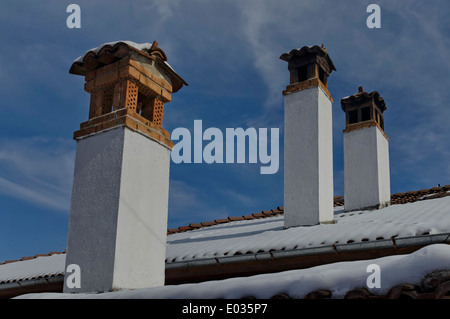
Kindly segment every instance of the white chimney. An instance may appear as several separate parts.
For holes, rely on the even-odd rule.
[[[88,53],[83,60],[73,63],[70,73],[86,76],[85,90],[91,94],[89,120],[80,124],[80,129],[73,134],[77,144],[67,248],[66,266],[73,264],[78,265],[81,272],[80,288],[67,286],[67,280],[70,273],[66,273],[64,292],[94,292],[151,287],[164,285],[168,204],[170,154],[173,144],[167,131],[162,128],[164,104],[171,101],[171,94],[187,84],[167,65],[165,53],[155,43],[147,50],[139,50],[128,42],[119,42],[113,45],[107,45],[98,51]]]
[[[390,205],[390,183],[388,138],[384,130],[384,122],[383,113],[386,109],[385,102],[376,91],[370,93],[364,92],[361,86],[358,93],[341,100],[341,106],[346,114],[346,127],[344,131],[344,184],[345,189],[344,200],[345,211],[349,211],[370,208],[381,208]]]
[[[284,54],[280,58],[288,63],[288,69],[290,73],[290,83],[283,92],[284,98],[285,125],[284,130],[284,224],[285,228],[297,226],[307,226],[333,222],[333,174],[332,119],[332,98],[327,87],[327,78],[335,68],[326,49],[321,45],[296,49]]]

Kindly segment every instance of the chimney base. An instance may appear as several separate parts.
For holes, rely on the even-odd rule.
[[[90,135],[77,141],[77,145],[68,238],[66,265],[75,264],[79,266],[81,271],[81,288],[68,288],[65,281],[64,292],[95,292],[152,287],[164,285],[170,157],[170,149],[147,136],[124,126],[119,126],[105,131]]]
[[[332,104],[328,96],[320,86],[310,88],[285,95],[284,109],[285,113],[284,152],[284,228],[316,225],[320,223],[329,223],[333,221],[333,158],[332,135]]]
[[[370,126],[344,133],[344,185],[345,189],[344,200],[344,207],[345,211],[376,209],[385,207],[390,205],[390,182],[388,141],[384,133],[380,130],[378,126]]]

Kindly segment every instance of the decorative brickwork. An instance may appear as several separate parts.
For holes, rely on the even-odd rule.
[[[111,112],[112,111],[113,99],[114,92],[114,88],[113,86],[109,86],[102,89],[101,109],[101,115],[107,114]]]
[[[170,139],[170,133],[163,129],[161,127],[145,118],[132,110],[125,108],[115,111],[114,111],[104,115],[96,117],[80,124],[80,129],[74,133],[74,138],[75,140],[109,129],[120,126],[124,126],[134,131],[137,131],[147,136],[171,149],[173,148],[174,144]]]
[[[369,121],[367,121],[360,123],[351,124],[347,125],[343,132],[344,133],[369,127],[376,126],[378,127],[380,131],[387,140],[389,140],[388,136],[387,135],[384,130],[377,121],[373,120]]]
[[[157,125],[160,126],[162,125],[163,115],[164,107],[164,103],[158,99],[156,97],[154,100],[153,109],[151,121]]]
[[[327,87],[317,78],[313,78],[302,82],[290,84],[285,88],[287,89],[282,92],[283,96],[284,96],[288,94],[307,89],[312,87],[316,87],[320,86],[332,103],[334,101],[333,100],[329,91]]]
[[[136,107],[138,100],[138,86],[131,81],[127,80],[126,83],[127,87],[126,91],[125,106],[126,108],[131,110],[136,111]]]

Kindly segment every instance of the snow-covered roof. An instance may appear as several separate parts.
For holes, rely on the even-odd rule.
[[[398,205],[393,205],[379,210],[343,212],[343,207],[335,207],[335,223],[304,227],[296,227],[284,229],[283,215],[260,219],[231,222],[169,236],[167,240],[167,263],[219,257],[285,250],[297,250],[316,247],[323,247],[349,243],[361,243],[375,241],[382,239],[400,238],[433,234],[450,233],[450,197]]]
[[[265,274],[241,278],[233,278],[217,281],[209,281],[196,284],[187,284],[96,294],[78,294],[46,293],[22,295],[17,298],[49,298],[53,299],[60,298],[125,299],[200,299],[233,299],[251,297],[262,299],[267,299],[279,294],[284,294],[292,298],[303,298],[308,294],[314,291],[329,291],[332,298],[343,298],[352,289],[365,288],[375,295],[387,295],[395,285],[407,284],[423,287],[423,278],[436,270],[450,269],[450,245],[434,244],[423,248],[411,254],[390,256],[376,259],[347,262],[341,262],[304,269],[293,270],[270,274]],[[370,264],[378,264],[380,271],[380,287],[368,287],[367,280],[370,274],[367,270]]]
[[[270,254],[272,256],[285,254],[289,252],[313,251],[319,249],[340,250],[352,246],[382,243],[393,245],[393,238],[396,246],[401,247],[413,238],[421,238],[425,235],[439,235],[439,242],[445,242],[449,240],[450,230],[450,196],[441,198],[424,200],[412,203],[393,205],[379,210],[365,211],[343,212],[343,207],[335,207],[335,223],[314,226],[283,229],[283,215],[256,219],[236,221],[169,235],[167,239],[166,264],[170,268],[186,262],[254,255]],[[65,254],[49,256],[0,265],[0,284],[5,283],[60,274],[64,273]]]
[[[5,264],[0,266],[0,283],[6,283],[15,282],[19,280],[23,281],[26,280],[33,280],[35,279],[52,277],[64,274],[65,264],[65,254],[55,254],[50,256],[43,256],[24,261]]]

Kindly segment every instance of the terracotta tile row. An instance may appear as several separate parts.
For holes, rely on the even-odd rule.
[[[24,261],[34,259],[38,257],[46,257],[51,256],[57,254],[61,254],[66,253],[66,251],[62,252],[53,252],[53,251],[46,254],[37,254],[33,256],[25,257],[20,258],[22,259],[12,260],[7,260],[4,262],[0,263],[0,265],[7,264],[20,261]]]
[[[424,189],[417,191],[411,191],[404,193],[396,193],[391,196],[391,204],[400,204],[411,203],[417,201],[423,200],[432,199],[448,196],[450,195],[450,185],[446,185],[441,187],[442,186],[435,187],[428,189]]]
[[[268,210],[264,210],[259,213],[255,213],[241,216],[234,216],[226,218],[218,219],[212,221],[197,223],[190,223],[189,226],[183,226],[176,228],[168,229],[167,235],[183,232],[211,226],[235,221],[248,220],[270,217],[282,214],[284,213],[284,209],[282,206],[278,206],[276,209]]]
[[[335,196],[334,199],[334,207],[344,206],[344,197],[342,196]]]
[[[168,235],[192,230],[235,221],[246,220],[269,217],[279,215],[284,213],[284,207],[280,206],[269,211],[264,210],[260,213],[256,213],[235,217],[230,217],[222,219],[217,219],[213,221],[197,223],[192,223],[187,226],[183,226],[176,228],[168,229]],[[412,191],[405,193],[396,193],[391,196],[391,204],[402,204],[409,203],[421,200],[431,199],[450,196],[450,185],[432,187],[431,189],[424,189],[417,191]],[[344,196],[334,196],[334,207],[344,206]]]

